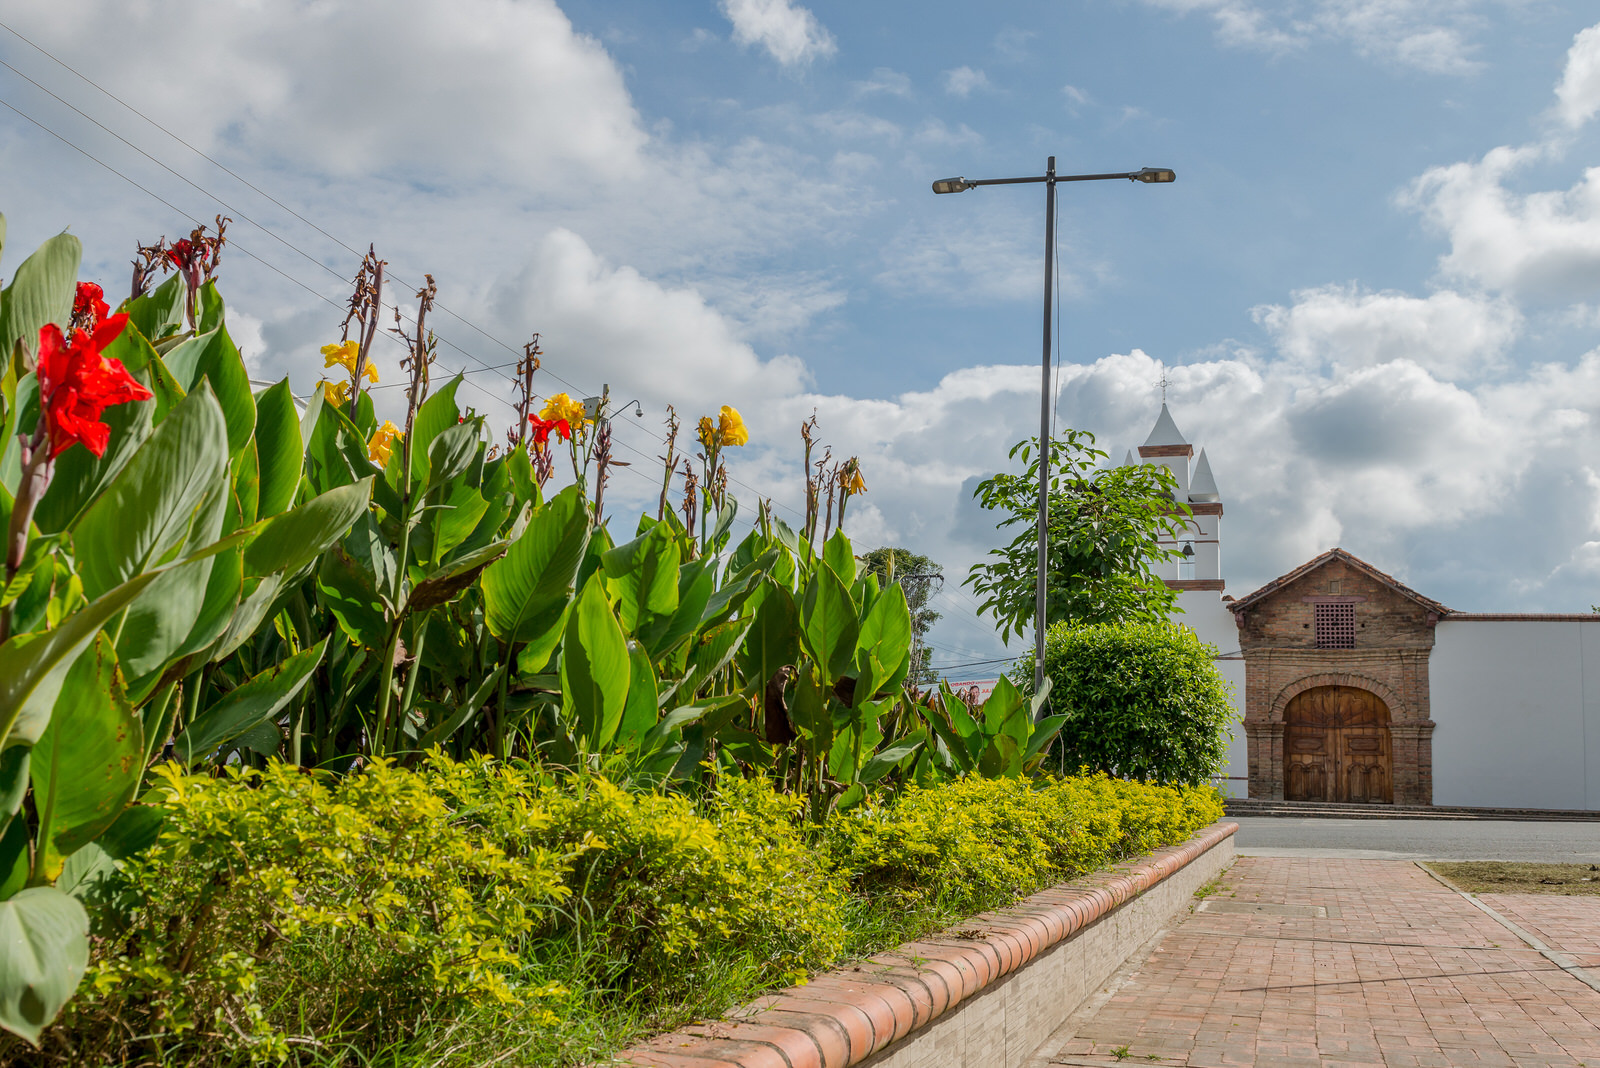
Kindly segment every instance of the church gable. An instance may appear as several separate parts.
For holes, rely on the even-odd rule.
[[[1335,549],[1233,605],[1240,628],[1241,645],[1274,648],[1337,649],[1427,647],[1433,644],[1433,626],[1447,608],[1410,590],[1350,555]]]

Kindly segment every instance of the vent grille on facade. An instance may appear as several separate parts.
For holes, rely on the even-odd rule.
[[[1355,648],[1355,610],[1353,604],[1316,604],[1315,608],[1315,644],[1317,648]]]

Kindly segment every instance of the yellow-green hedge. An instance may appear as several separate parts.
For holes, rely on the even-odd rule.
[[[92,906],[98,937],[89,976],[45,1045],[72,1063],[116,1063],[153,1051],[194,1065],[277,1060],[340,1034],[360,1047],[405,1036],[416,1018],[500,1012],[518,1027],[560,1028],[618,1002],[646,1015],[690,997],[703,977],[738,972],[754,988],[787,983],[838,961],[852,940],[851,923],[928,898],[983,907],[1186,836],[1222,814],[1214,792],[1083,777],[1037,781],[973,778],[869,801],[816,827],[804,820],[801,803],[760,780],[728,779],[703,798],[626,790],[599,778],[555,779],[534,769],[481,758],[459,763],[435,755],[415,772],[379,764],[340,779],[280,765],[217,779],[165,771],[152,798],[168,813],[159,842],[102,887]]]

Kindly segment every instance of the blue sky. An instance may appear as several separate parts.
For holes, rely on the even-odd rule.
[[[68,225],[86,240],[86,273],[121,291],[132,246],[223,211],[236,217],[224,280],[242,344],[259,376],[314,383],[354,257],[371,240],[407,282],[430,270],[441,283],[444,364],[472,368],[469,403],[508,421],[503,365],[532,329],[544,333],[548,388],[640,397],[647,416],[618,432],[638,453],[607,499],[643,507],[665,404],[689,416],[733,402],[756,435],[737,463],[738,492],[799,504],[797,424],[814,409],[839,455],[860,455],[870,489],[850,518],[858,544],[901,543],[935,556],[951,575],[935,640],[946,663],[1002,652],[955,580],[996,540],[967,498],[1036,414],[1043,193],[1032,187],[932,196],[931,179],[1037,173],[1050,153],[1064,172],[1175,167],[1176,185],[1085,184],[1061,190],[1061,421],[1095,431],[1117,455],[1144,437],[1156,414],[1163,367],[1177,423],[1210,452],[1224,496],[1224,575],[1240,595],[1336,543],[1460,610],[1585,611],[1600,595],[1600,199],[1600,32],[1590,5],[1532,0],[1143,0],[968,4],[490,0],[251,4],[236,0],[154,0],[142,5],[20,0],[0,18],[0,98],[49,129],[0,108],[0,205],[11,227],[1,274],[47,234]],[[212,156],[259,190],[219,170],[124,104]],[[99,83],[93,89],[22,37]]]

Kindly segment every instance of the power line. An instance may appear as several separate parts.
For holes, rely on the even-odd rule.
[[[346,279],[326,263],[165,163],[1,58],[1,65],[176,178],[340,281]],[[360,257],[362,253],[189,142],[3,22],[0,27],[59,66],[350,253]],[[199,223],[199,219],[2,98],[5,107],[174,212]],[[229,241],[231,247],[336,309],[343,310],[341,305],[234,240]],[[494,365],[435,332],[438,340],[480,367],[456,371],[461,375],[501,371],[516,364]],[[437,301],[433,306],[514,355],[523,355],[515,347]],[[542,368],[549,377],[579,393],[586,392],[554,370]],[[626,441],[615,437],[616,444],[643,459],[655,459]],[[761,490],[730,475],[728,480],[764,500]],[[799,520],[803,520],[802,512],[775,500],[770,503]],[[380,305],[380,309],[392,310],[405,321],[415,322],[396,305]],[[506,401],[471,381],[489,399],[502,403]],[[384,335],[404,347],[405,342],[386,329]],[[372,387],[378,389],[394,388],[406,384],[397,382]],[[399,276],[392,276],[397,287],[410,288]],[[651,438],[664,445],[666,438]],[[641,477],[650,480],[642,471],[635,471]]]

